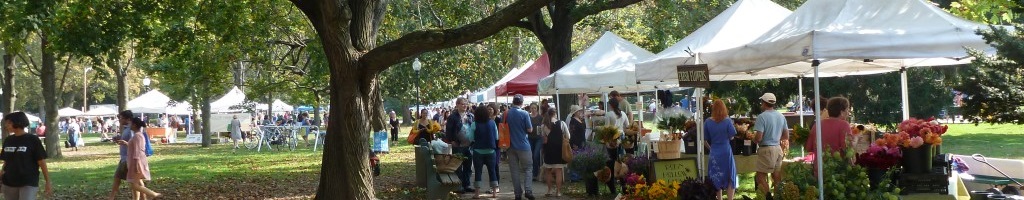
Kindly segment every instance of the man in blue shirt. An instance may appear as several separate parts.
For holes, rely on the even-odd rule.
[[[772,179],[772,184],[778,184],[781,180],[780,171],[783,158],[783,148],[788,148],[789,131],[785,117],[782,114],[775,110],[776,98],[773,93],[765,93],[760,99],[763,112],[758,115],[754,126],[755,136],[754,141],[758,142],[759,147],[757,150],[757,163],[755,179],[757,189],[763,193],[771,191],[772,186],[768,182],[767,177],[770,172]]]
[[[118,193],[121,180],[125,180],[127,177],[127,168],[126,159],[128,150],[125,145],[119,145],[120,160],[116,169],[112,190],[110,194],[109,199],[114,199]],[[133,137],[133,133],[130,128],[131,121],[133,114],[131,110],[121,111],[117,116],[120,124],[121,135],[114,137],[115,142],[118,140],[129,141]]]
[[[508,111],[507,118],[503,119],[508,125],[510,134],[511,148],[506,151],[514,188],[515,200],[521,200],[524,194],[525,189],[525,197],[531,200],[535,198],[532,194],[532,183],[530,179],[533,175],[532,168],[533,162],[530,144],[527,138],[527,133],[533,131],[533,126],[529,114],[521,108],[524,102],[524,97],[518,93],[513,99],[513,107]]]

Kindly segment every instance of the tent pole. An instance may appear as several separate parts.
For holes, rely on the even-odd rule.
[[[558,118],[558,113],[560,113],[560,103],[559,92],[556,88],[555,92],[555,96],[556,106],[555,105],[556,111],[556,118]]]
[[[804,114],[803,116],[804,104],[803,87],[802,82],[803,76],[798,76],[798,103],[797,112],[796,112],[799,117],[800,122],[799,126],[803,128],[805,123],[804,120]]]
[[[703,151],[704,153],[704,147],[703,143],[705,139],[704,137],[703,120],[703,109],[704,100],[703,102],[704,93],[703,88],[697,88],[697,112],[695,113],[696,119],[695,118],[697,133],[697,141],[695,145],[697,146],[697,160],[699,164],[698,167],[698,175],[703,178],[706,174],[706,170],[703,164],[704,160]]]
[[[901,83],[901,95],[902,119],[907,121],[910,117],[909,116],[909,98],[908,91],[907,72],[906,74],[907,69],[905,67],[901,67],[900,71]]]
[[[824,157],[822,156],[821,125],[821,112],[819,112],[821,109],[821,101],[816,99],[815,104],[815,130],[816,138],[815,142],[816,148],[816,159],[817,180],[819,192],[819,198],[824,200],[823,174],[823,170],[822,166],[824,161]],[[819,69],[820,61],[818,60],[812,60],[812,68],[814,68],[814,89],[815,97],[821,96],[820,91]]]

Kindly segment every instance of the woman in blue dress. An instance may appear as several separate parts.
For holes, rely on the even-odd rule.
[[[718,190],[716,199],[721,199],[722,194],[722,190],[727,190],[727,199],[732,200],[738,184],[738,178],[730,141],[737,133],[732,119],[728,117],[728,110],[722,100],[715,100],[712,106],[712,111],[711,116],[704,122],[705,132],[705,143],[710,147],[709,166],[709,176],[715,187]]]

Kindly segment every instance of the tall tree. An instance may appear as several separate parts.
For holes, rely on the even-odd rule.
[[[365,160],[369,152],[365,143],[371,130],[382,130],[384,125],[382,117],[370,117],[375,114],[383,114],[378,77],[381,72],[404,59],[424,52],[453,47],[480,40],[496,33],[550,2],[542,0],[519,0],[481,20],[452,29],[416,31],[382,45],[376,46],[378,30],[386,10],[385,1],[373,1],[291,0],[305,14],[321,39],[331,72],[331,113],[340,113],[328,121],[329,130],[326,136],[320,182],[317,192],[317,199],[374,199],[369,167]]]
[[[1024,124],[1024,68],[1020,68],[1020,63],[1024,63],[1024,26],[1015,25],[1015,31],[1000,27],[993,27],[993,30],[979,32],[988,43],[995,47],[998,55],[990,56],[981,51],[970,49],[969,54],[977,59],[970,63],[971,70],[962,70],[960,83],[955,89],[964,93],[962,112],[964,118],[975,123],[985,122],[992,123],[1003,123]]]

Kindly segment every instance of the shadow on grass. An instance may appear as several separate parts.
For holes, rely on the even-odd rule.
[[[951,153],[965,155],[969,155],[977,153],[982,154],[988,157],[1016,159],[1024,159],[1024,151],[1020,151],[1024,146],[1024,135],[1016,134],[979,133],[978,133],[973,134],[953,135],[943,136],[943,143],[941,149],[942,153]]]

